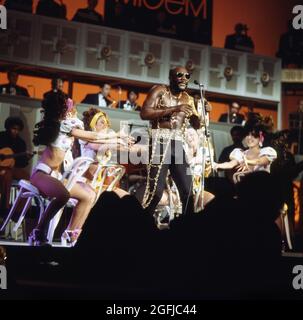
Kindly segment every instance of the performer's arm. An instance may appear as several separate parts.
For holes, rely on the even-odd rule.
[[[77,129],[75,128],[71,131],[71,135],[76,138],[86,141],[93,142],[104,140],[117,138],[118,136],[119,135],[114,132],[108,133],[101,133],[90,131],[86,131],[81,129]]]
[[[160,108],[156,108],[157,105],[159,100],[163,94],[164,90],[163,86],[157,86],[152,88],[147,97],[144,103],[140,113],[141,119],[146,120],[156,120],[164,117],[169,116],[175,113],[183,112],[189,115],[191,115],[192,111],[192,108],[188,105],[184,105],[184,104],[173,107],[169,106],[168,108],[162,109]]]
[[[214,169],[217,170],[219,169],[223,170],[227,170],[235,168],[240,163],[236,160],[230,160],[232,161],[222,163],[218,164],[220,163],[215,163],[214,165]]]
[[[269,159],[265,156],[261,157],[257,159],[251,160],[246,159],[246,163],[247,165],[256,166],[266,166],[270,164],[270,163]]]

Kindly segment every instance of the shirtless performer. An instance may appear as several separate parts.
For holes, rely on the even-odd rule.
[[[169,169],[172,178],[177,186],[181,200],[183,213],[193,212],[192,179],[188,163],[187,163],[183,146],[184,142],[186,129],[190,125],[196,129],[200,128],[201,124],[201,120],[196,110],[193,98],[186,91],[191,76],[185,67],[176,67],[170,71],[169,78],[170,82],[169,86],[163,85],[154,86],[150,91],[145,101],[140,114],[143,120],[149,120],[151,123],[151,134],[149,148],[149,163],[147,166],[147,183],[142,205],[149,213],[153,214],[161,198],[166,185],[166,178]]]

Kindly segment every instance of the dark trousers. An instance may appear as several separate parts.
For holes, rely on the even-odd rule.
[[[160,172],[159,176],[158,181],[154,180],[157,174],[158,170],[159,163],[163,157],[163,153],[167,143],[161,144],[157,154],[158,155],[157,162],[153,160],[152,166],[150,170],[150,191],[152,191],[156,182],[157,184],[156,190],[152,200],[148,207],[145,209],[149,212],[153,214],[161,198],[166,187],[166,178],[169,170],[172,178],[177,186],[182,204],[183,213],[193,212],[192,178],[190,173],[190,169],[185,157],[185,153],[181,141],[175,140],[171,140],[170,145]],[[152,146],[150,146],[150,158]],[[160,158],[159,156],[160,151]]]

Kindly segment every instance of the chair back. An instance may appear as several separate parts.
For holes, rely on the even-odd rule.
[[[67,178],[65,185],[66,188],[69,192],[77,182],[80,181],[83,176],[83,174],[87,171],[89,167],[94,161],[92,158],[86,157],[80,157],[75,159],[70,170],[65,171],[63,175],[62,180],[63,181]]]

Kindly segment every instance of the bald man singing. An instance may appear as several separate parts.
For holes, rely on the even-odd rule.
[[[169,85],[158,85],[153,87],[150,91],[145,101],[140,114],[143,120],[149,120],[151,124],[151,132],[149,148],[149,162],[147,166],[147,183],[142,205],[149,212],[153,214],[161,198],[166,185],[166,178],[169,171],[178,189],[182,204],[182,213],[193,212],[192,179],[188,163],[187,163],[183,146],[184,144],[184,137],[186,128],[190,125],[197,129],[201,128],[201,119],[197,112],[193,98],[186,92],[190,78],[190,74],[185,67],[177,67],[170,70],[169,79]]]

